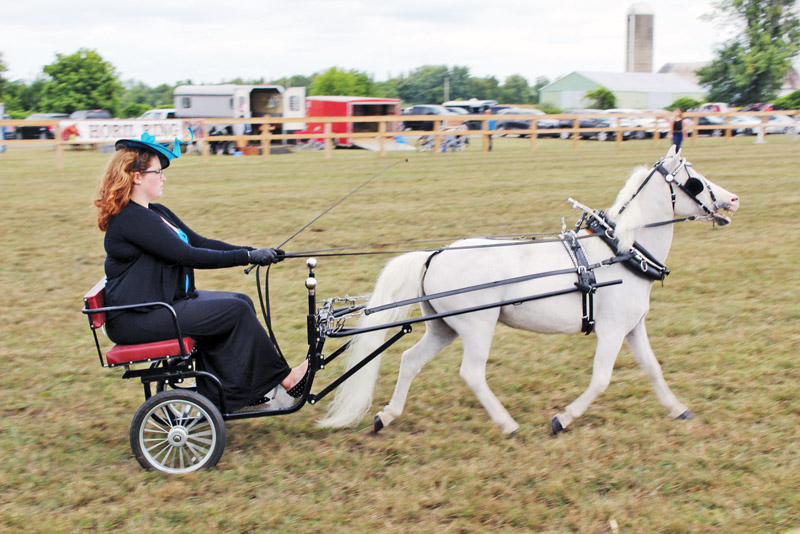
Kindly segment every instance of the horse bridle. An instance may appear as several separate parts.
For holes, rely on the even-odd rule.
[[[643,189],[656,172],[661,175],[670,188],[672,206],[674,213],[676,201],[676,193],[674,187],[676,186],[703,209],[710,218],[719,208],[716,195],[708,182],[702,175],[693,176],[688,169],[693,166],[685,158],[681,158],[680,163],[674,171],[670,172],[663,166],[663,158],[655,164],[647,177],[628,201],[624,203],[618,213],[621,214]],[[708,189],[711,198],[713,202],[713,209],[709,208],[698,196],[704,189]],[[685,170],[687,175],[687,179],[685,183],[680,182],[675,178],[681,169]]]

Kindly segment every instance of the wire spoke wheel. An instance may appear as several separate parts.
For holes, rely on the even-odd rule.
[[[130,438],[132,451],[140,465],[146,469],[154,469],[172,474],[186,473],[200,469],[212,468],[220,459],[224,450],[226,437],[225,425],[219,410],[206,398],[192,391],[180,390],[168,390],[155,395],[142,404],[135,415],[130,430]]]

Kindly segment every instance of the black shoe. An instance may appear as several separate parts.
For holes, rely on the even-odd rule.
[[[297,384],[291,388],[287,390],[287,394],[294,398],[299,398],[304,392],[305,388],[310,372],[310,365],[305,374]]]

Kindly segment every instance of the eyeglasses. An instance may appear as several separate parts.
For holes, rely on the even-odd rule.
[[[163,169],[159,169],[155,170],[152,170],[140,171],[139,170],[140,174],[144,174],[151,173],[156,174],[160,177],[164,176],[163,175]]]

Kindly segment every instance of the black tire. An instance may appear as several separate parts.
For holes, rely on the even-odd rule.
[[[610,140],[609,134],[606,132],[598,132],[597,136],[597,140],[601,142],[605,141]]]
[[[714,129],[711,134],[713,138],[714,137],[720,137],[723,135],[723,131],[720,129]]]
[[[226,430],[223,418],[216,406],[205,397],[195,392],[171,390],[159,393],[153,396],[142,404],[134,416],[130,430],[130,444],[134,456],[143,468],[149,470],[154,469],[170,474],[182,474],[201,469],[208,469],[216,465],[224,451],[226,439]]]
[[[647,133],[644,131],[635,131],[633,137],[636,139],[641,140],[646,138],[647,137]]]

